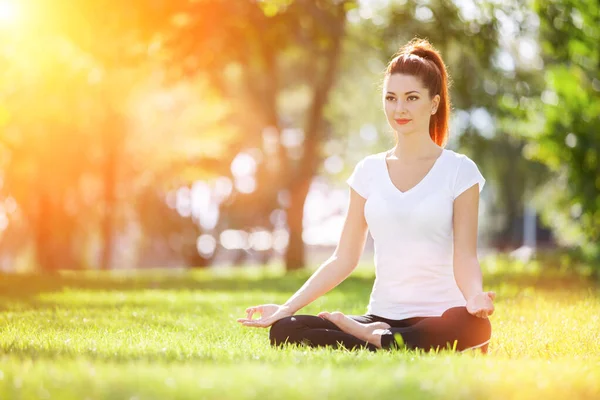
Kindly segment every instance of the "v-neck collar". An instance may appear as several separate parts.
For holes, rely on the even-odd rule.
[[[447,149],[443,148],[441,153],[435,161],[433,165],[424,177],[415,185],[406,191],[402,191],[397,188],[393,182],[390,175],[386,160],[389,150],[382,153],[382,160],[384,171],[384,178],[387,182],[389,187],[397,194],[403,196],[411,193],[417,189],[431,176],[438,165],[447,152]]]

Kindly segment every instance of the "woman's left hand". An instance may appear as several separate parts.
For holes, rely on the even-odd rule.
[[[468,300],[466,305],[467,311],[471,314],[481,318],[486,318],[494,313],[494,308],[493,301],[496,296],[495,292],[489,292],[482,292],[472,297]]]

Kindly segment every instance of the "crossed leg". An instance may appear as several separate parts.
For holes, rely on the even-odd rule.
[[[270,329],[270,341],[273,346],[281,345],[287,343],[293,343],[304,344],[312,347],[329,346],[351,350],[361,348],[365,348],[371,351],[376,351],[377,347],[366,340],[344,331],[333,322],[326,319],[311,315],[298,315],[284,318],[276,322]],[[367,325],[374,322],[375,324],[380,323],[364,316],[344,316],[344,318],[351,319],[357,323],[361,322]]]
[[[381,337],[391,326],[384,322],[380,322],[362,323],[345,315],[340,312],[335,312],[331,313],[327,312],[321,312],[317,316],[332,322],[343,331],[356,337],[361,340],[369,343],[377,348],[381,348]]]
[[[347,316],[339,312],[330,313],[324,312],[317,316],[303,315],[288,317],[279,321],[272,326],[270,334],[271,343],[274,345],[286,342],[291,343],[303,343],[313,346],[323,346],[328,345],[351,349],[364,346],[372,351],[382,348],[387,349],[405,346],[410,349],[422,348],[428,351],[437,348],[455,348],[460,351],[479,347],[485,354],[491,335],[491,325],[489,320],[476,317],[468,313],[465,307],[454,307],[447,310],[440,317],[430,317],[416,318],[414,323],[407,324],[405,320],[389,320],[375,316]]]
[[[426,317],[410,326],[396,327],[383,328],[372,324],[362,324],[338,312],[332,313],[324,313],[318,314],[333,322],[344,331],[360,338],[379,348],[388,348],[406,347],[410,349],[420,348],[428,351],[432,349],[455,349],[459,351],[476,348],[480,348],[485,354],[491,335],[491,325],[489,319],[480,318],[472,315],[463,307],[452,307],[438,317]]]

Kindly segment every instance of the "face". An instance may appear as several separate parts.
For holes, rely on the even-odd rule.
[[[429,132],[429,122],[433,112],[437,110],[440,98],[439,94],[430,99],[429,91],[422,84],[419,78],[411,75],[399,74],[393,74],[385,78],[383,94],[384,109],[389,125],[399,134],[408,134],[418,132]]]

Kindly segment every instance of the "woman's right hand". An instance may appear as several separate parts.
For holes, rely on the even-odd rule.
[[[255,327],[260,327],[265,328],[270,326],[281,319],[294,314],[288,307],[282,305],[272,304],[261,305],[247,308],[246,311],[247,315],[246,318],[240,318],[236,321],[246,326]],[[257,319],[253,320],[252,317],[254,313],[258,313],[262,316]]]

